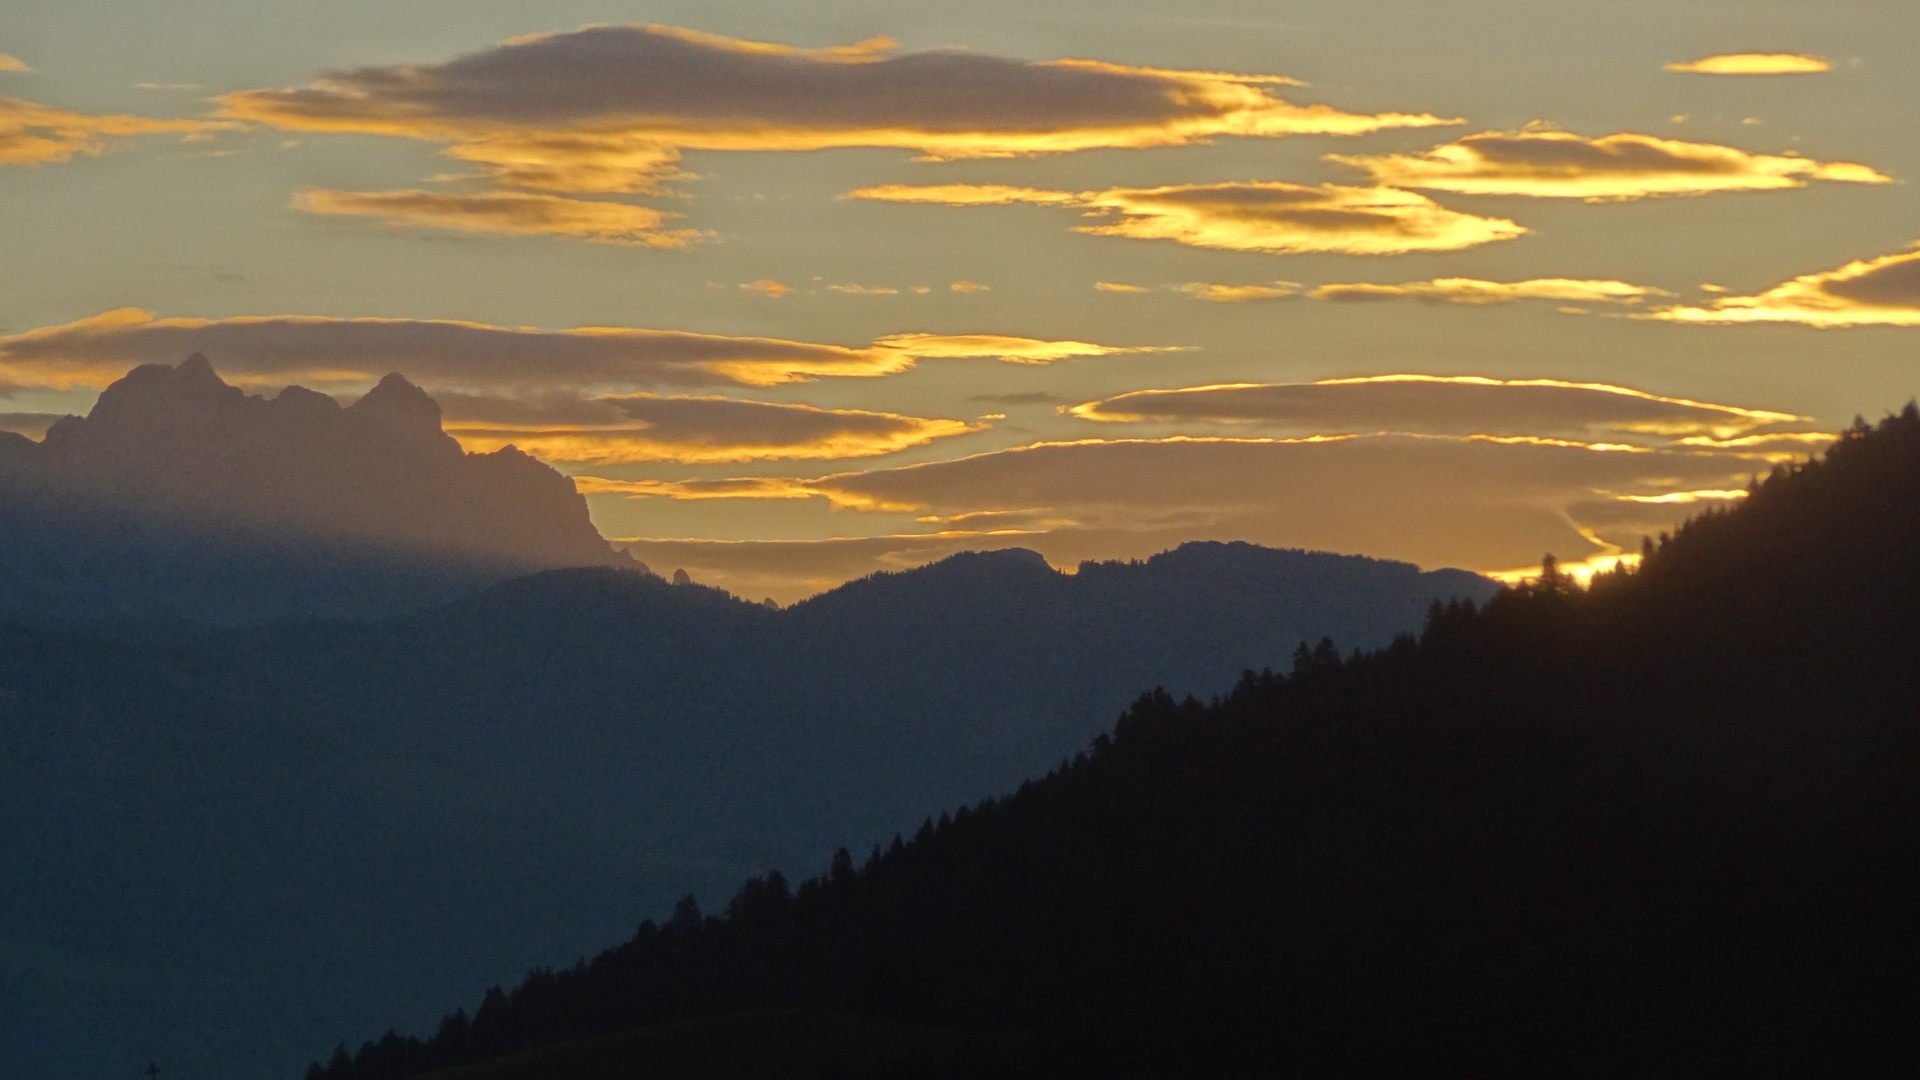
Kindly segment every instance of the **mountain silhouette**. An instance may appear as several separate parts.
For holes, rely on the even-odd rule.
[[[467,454],[441,428],[439,407],[425,392],[394,373],[350,406],[294,385],[267,399],[226,384],[199,353],[177,366],[142,365],[103,391],[88,416],[58,419],[39,443],[16,435],[0,443],[0,612],[87,618],[139,615],[233,622],[290,616],[372,616],[438,603],[491,581],[550,567],[635,564],[607,546],[588,520],[586,504],[569,479],[511,447],[490,454]]]
[[[638,1075],[675,1053],[683,1076],[732,1060],[728,1075],[771,1075],[772,1050],[741,1067],[726,1040],[776,1024],[868,1054],[858,1075],[939,1077],[1904,1076],[1920,1061],[1920,785],[1920,412],[1913,405],[1873,430],[1857,424],[1819,462],[1776,470],[1735,510],[1710,512],[1648,547],[1642,565],[1577,587],[1548,559],[1538,580],[1485,602],[1434,604],[1423,631],[1367,653],[1301,646],[1286,673],[1250,673],[1212,703],[1151,691],[1071,761],[1009,795],[962,807],[858,859],[842,848],[822,874],[794,885],[777,872],[753,877],[711,915],[690,896],[596,958],[479,995],[418,1038],[389,1034],[313,1064],[308,1080],[398,1079],[483,1060],[491,1080]],[[848,1033],[857,1019],[924,1033],[913,1063],[872,1062],[879,1034]]]
[[[31,1004],[0,1012],[0,1072],[61,1080],[112,1073],[121,1057],[211,1075],[293,1075],[321,1044],[379,1025],[426,1026],[451,1001],[558,956],[571,958],[621,935],[689,889],[718,894],[770,866],[805,866],[821,849],[870,843],[916,825],[928,809],[1003,790],[1075,753],[1145,687],[1224,693],[1246,669],[1282,664],[1302,638],[1376,646],[1419,626],[1431,601],[1493,595],[1487,579],[1367,558],[1195,543],[1142,562],[1086,564],[1066,575],[1025,550],[962,555],[913,571],[875,575],[785,609],[769,609],[711,588],[608,567],[561,569],[505,581],[440,607],[375,622],[275,624],[232,629],[145,623],[11,627],[0,645],[0,698],[11,718],[0,778],[0,997]]]

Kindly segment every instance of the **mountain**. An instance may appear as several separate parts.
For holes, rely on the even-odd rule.
[[[289,616],[368,617],[436,604],[500,579],[551,567],[634,564],[600,539],[571,480],[511,447],[489,454],[467,454],[442,430],[438,404],[400,375],[389,375],[352,406],[294,385],[267,399],[226,384],[198,353],[176,366],[144,365],[106,388],[87,417],[60,418],[38,443],[14,434],[0,441],[0,612],[44,618],[171,617],[230,623]]]
[[[0,1011],[0,1073],[60,1080],[139,1071],[151,1059],[183,1075],[292,1075],[320,1045],[382,1024],[427,1025],[450,1000],[620,936],[689,889],[721,895],[768,868],[805,866],[820,850],[869,844],[917,827],[927,809],[1010,788],[1076,752],[1143,688],[1212,694],[1229,690],[1244,669],[1282,665],[1303,638],[1377,647],[1417,627],[1433,600],[1491,597],[1497,586],[1474,575],[1356,557],[1195,543],[1139,563],[1089,563],[1066,575],[1025,550],[962,555],[909,572],[876,575],[779,611],[713,589],[613,567],[559,569],[501,582],[442,606],[377,621],[298,621],[230,628],[143,621],[0,627],[0,999],[30,1004]]]
[[[1773,472],[1737,510],[1708,513],[1648,549],[1642,567],[1576,587],[1548,563],[1539,581],[1478,604],[1436,605],[1422,632],[1366,654],[1302,648],[1286,674],[1250,674],[1212,703],[1149,692],[1075,759],[1008,796],[964,807],[858,860],[842,849],[825,873],[794,886],[778,873],[751,878],[715,916],[689,900],[589,962],[541,971],[446,1018],[429,1039],[386,1037],[312,1067],[309,1080],[454,1076],[497,1080],[634,1075],[679,1054],[676,1075],[703,1075],[772,1022],[796,1031],[789,1046],[826,1046],[805,1075],[962,1077],[1903,1076],[1920,1064],[1920,711],[1920,411],[1911,406],[1873,430],[1857,425],[1819,461]],[[856,1020],[928,1034],[886,1061]],[[769,1050],[727,1075],[768,1075]]]

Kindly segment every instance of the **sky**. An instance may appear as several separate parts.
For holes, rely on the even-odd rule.
[[[1274,0],[772,3],[413,0],[295,5],[34,1],[0,10],[0,427],[35,435],[133,366],[205,353],[226,379],[266,395],[292,383],[351,399],[394,370],[431,391],[468,450],[516,445],[576,478],[599,528],[657,570],[788,603],[851,578],[978,548],[1028,546],[1066,570],[1086,559],[1139,559],[1191,539],[1238,539],[1492,572],[1522,572],[1550,551],[1566,563],[1602,567],[1689,514],[1739,498],[1752,475],[1816,451],[1855,418],[1897,409],[1920,389],[1920,141],[1920,10],[1909,1],[1773,2]]]

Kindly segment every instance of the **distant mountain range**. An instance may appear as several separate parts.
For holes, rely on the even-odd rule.
[[[37,617],[167,617],[230,623],[282,617],[375,617],[428,606],[505,578],[552,567],[635,564],[599,537],[571,480],[513,448],[468,455],[441,428],[439,406],[400,375],[389,375],[360,400],[344,408],[332,397],[291,385],[269,399],[227,385],[198,353],[176,366],[142,365],[105,389],[87,417],[63,417],[39,441],[0,431],[0,611]]]
[[[1418,628],[1432,602],[1492,596],[1497,586],[1475,575],[1344,556],[1205,542],[1134,563],[1091,563],[1064,575],[1027,550],[961,555],[911,572],[876,575],[779,611],[713,589],[606,566],[555,570],[503,582],[439,607],[373,622],[288,622],[232,628],[140,619],[9,626],[0,640],[0,1001],[0,1073],[58,1080],[134,1073],[156,1059],[180,1076],[291,1076],[323,1045],[390,1023],[415,1029],[480,988],[624,936],[687,890],[724,897],[750,874],[811,865],[821,850],[883,842],[942,807],[1012,787],[1082,749],[1142,689],[1221,694],[1247,669],[1286,665],[1302,640],[1372,648]],[[397,384],[367,400],[415,401],[414,432],[426,444],[426,408]],[[566,507],[561,479],[529,463],[518,466]],[[505,459],[435,451],[447,472]],[[226,395],[254,412],[273,404]],[[599,554],[584,541],[559,553]]]
[[[1454,602],[1432,612],[1422,634],[1362,655],[1307,649],[1283,673],[1249,674],[1212,703],[1146,693],[1084,753],[1010,794],[946,811],[904,840],[816,856],[817,877],[756,876],[724,903],[682,901],[589,960],[465,999],[441,1021],[318,1056],[307,1080],[613,1080],[630,1076],[1091,1080],[1257,1077],[1868,1077],[1912,1075],[1920,1064],[1920,663],[1920,411],[1911,405],[1873,431],[1857,424],[1820,461],[1774,471],[1738,508],[1704,514],[1650,548],[1639,569],[1601,575],[1583,590],[1554,569],[1481,605]],[[923,581],[991,589],[978,561],[936,568]],[[912,640],[907,625],[880,621],[875,640]]]

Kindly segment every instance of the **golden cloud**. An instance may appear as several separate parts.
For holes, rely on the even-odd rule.
[[[32,68],[22,61],[8,54],[0,53],[0,72],[32,72]]]
[[[901,53],[886,37],[828,49],[802,49],[657,25],[601,26],[565,33],[528,35],[442,63],[396,65],[335,72],[303,88],[241,91],[220,98],[226,116],[289,130],[388,135],[449,144],[449,154],[484,166],[504,185],[577,193],[654,192],[685,150],[794,151],[844,147],[898,147],[945,159],[1184,145],[1223,136],[1343,135],[1456,122],[1425,114],[1354,115],[1323,105],[1296,105],[1277,96],[1274,89],[1293,82],[1282,77],[1133,67],[1086,60],[1031,62],[956,50]]]
[[[1473,305],[1501,304],[1523,299],[1538,299],[1600,303],[1636,304],[1650,297],[1674,295],[1664,290],[1619,281],[1554,278],[1507,282],[1497,282],[1466,278],[1445,278],[1426,281],[1395,284],[1359,283],[1334,283],[1314,288],[1308,295],[1316,299],[1345,302],[1415,299],[1427,302]]]
[[[1127,347],[1109,346],[1070,340],[1056,341],[992,334],[955,335],[938,335],[926,333],[905,333],[886,336],[876,340],[875,347],[900,350],[920,358],[994,358],[1004,362],[1022,364],[1046,364],[1067,359],[1132,353],[1182,351],[1182,347],[1142,346]]]
[[[838,459],[877,456],[984,429],[987,425],[856,410],[835,410],[713,397],[636,394],[580,400],[500,398],[474,395],[437,395],[447,413],[446,429],[470,452],[491,452],[512,444],[542,460],[606,465],[654,462],[733,463],[760,460]]]
[[[1874,325],[1891,326],[1920,326],[1920,250],[1853,261],[1837,269],[1803,275],[1754,296],[1717,296],[1707,307],[1675,306],[1636,317],[1695,324],[1726,324],[1772,322],[1792,322],[1823,329]]]
[[[1764,460],[1781,462],[1804,457],[1811,452],[1823,449],[1836,440],[1837,436],[1821,432],[1768,432],[1760,434],[1722,438],[1707,435],[1686,436],[1677,440],[1675,445],[1734,451]]]
[[[1814,180],[1882,184],[1892,180],[1867,166],[1848,162],[1820,162],[1793,155],[1756,155],[1722,145],[1686,142],[1624,132],[1591,139],[1554,129],[1476,133],[1417,155],[1328,155],[1328,159],[1366,170],[1376,183],[1477,195],[1518,195],[1549,198],[1580,198],[1591,202],[1624,201],[1657,196],[1697,195],[1716,192],[1799,188]]]
[[[1065,206],[1083,206],[1089,194],[990,184],[980,185],[958,183],[935,185],[885,184],[854,190],[841,197],[891,202],[928,203],[960,207],[967,206],[1026,204]]]
[[[1715,55],[1689,61],[1675,61],[1664,65],[1665,70],[1673,72],[1725,75],[1761,75],[1822,73],[1831,70],[1831,63],[1823,58],[1802,54],[1780,53],[1739,53]]]
[[[966,280],[960,280],[952,283],[949,287],[951,291],[965,293],[988,291],[992,287]]]
[[[1744,489],[1708,489],[1700,490],[1672,492],[1656,495],[1621,495],[1615,497],[1620,501],[1634,503],[1661,504],[1691,504],[1703,502],[1729,502],[1745,498],[1750,493]]]
[[[1619,386],[1546,379],[1503,380],[1472,376],[1381,375],[1303,383],[1235,384],[1131,392],[1064,410],[1083,419],[1113,422],[1195,422],[1219,424],[1256,424],[1298,431],[1443,435],[1466,438],[1543,439],[1554,442],[1627,439],[1649,446],[1676,445],[1675,441],[1704,436],[1715,449],[1733,449],[1729,440],[1808,419],[1793,414],[1661,396]],[[1769,431],[1763,438],[1782,439],[1782,433]]]
[[[1176,291],[1187,293],[1197,299],[1217,303],[1239,303],[1290,298],[1298,295],[1297,287],[1290,283],[1277,283],[1270,285],[1236,285],[1194,282],[1169,286]]]
[[[677,216],[642,206],[514,192],[449,193],[414,190],[372,192],[308,189],[295,194],[291,207],[315,214],[377,217],[395,226],[437,228],[512,236],[562,236],[596,243],[680,249],[703,234],[693,230],[661,230],[664,219]]]
[[[1456,250],[1520,236],[1529,231],[1509,220],[1483,217],[1449,210],[1418,194],[1389,187],[1307,186],[1276,182],[1241,182],[1113,189],[1076,193],[996,186],[943,185],[922,187],[894,184],[854,190],[847,197],[884,201],[968,206],[1027,203],[1085,208],[1088,216],[1109,218],[1105,223],[1078,226],[1077,232],[1140,239],[1164,239],[1198,247],[1283,254],[1332,253],[1375,255]]]
[[[776,299],[791,291],[791,287],[777,281],[768,279],[763,279],[748,283],[741,284],[739,288],[743,291],[753,292],[767,297]]]
[[[187,120],[160,120],[124,115],[93,115],[78,113],[0,95],[0,165],[36,165],[66,162],[78,155],[96,156],[109,149],[113,140],[149,134],[177,134],[191,136],[228,128],[229,124]]]
[[[725,499],[809,499],[820,496],[800,482],[777,478],[750,477],[712,480],[670,481],[653,479],[621,480],[581,475],[574,478],[578,490],[587,495],[621,495],[635,497],[663,497],[686,501]]]
[[[898,295],[899,289],[890,286],[868,287],[855,283],[843,285],[828,284],[829,291],[852,295]]]
[[[588,327],[554,332],[456,321],[292,316],[157,319],[150,311],[122,309],[68,323],[0,338],[0,384],[53,389],[101,389],[138,364],[203,352],[240,386],[275,386],[296,381],[314,385],[364,385],[395,369],[434,389],[632,388],[646,386],[778,385],[828,377],[874,377],[908,371],[921,359],[983,357],[1025,364],[1151,349],[995,335],[898,334],[863,348],[756,337],[735,337],[621,327]]]
[[[1120,293],[1138,293],[1150,291],[1147,288],[1130,284],[1102,281],[1098,281],[1095,285],[1096,290]]]

